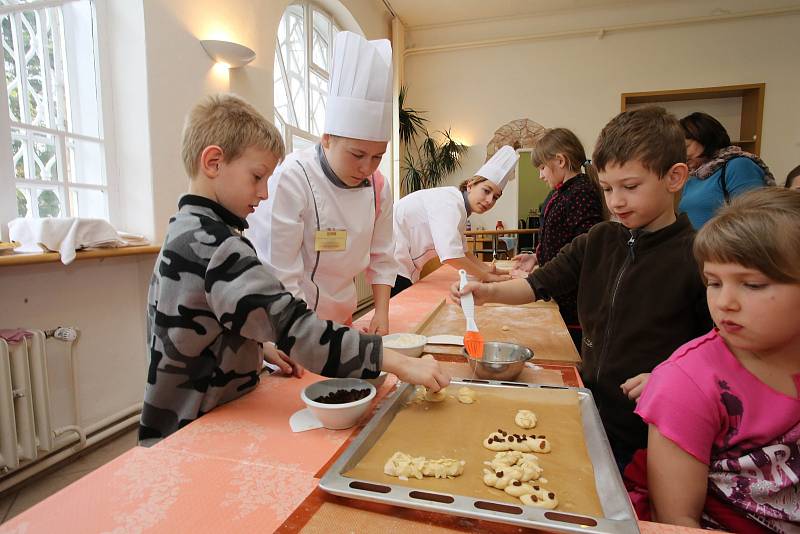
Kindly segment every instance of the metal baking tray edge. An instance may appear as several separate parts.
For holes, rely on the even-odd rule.
[[[398,412],[414,393],[416,387],[404,383],[398,384],[397,390],[383,401],[370,421],[320,480],[319,487],[334,495],[447,514],[534,528],[538,527],[558,532],[579,533],[629,534],[640,533],[636,518],[605,434],[591,392],[583,388],[478,380],[456,380],[451,380],[451,385],[466,385],[476,388],[518,388],[523,387],[574,390],[578,393],[587,448],[594,471],[596,488],[604,514],[602,518],[543,509],[446,493],[426,491],[399,485],[377,483],[346,477],[341,475],[355,466],[384,432]],[[485,509],[485,502],[508,511]],[[448,503],[431,500],[431,495],[440,497]]]

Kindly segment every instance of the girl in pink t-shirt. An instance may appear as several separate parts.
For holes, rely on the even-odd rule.
[[[708,334],[684,345],[653,371],[635,410],[649,425],[645,475],[640,458],[626,472],[629,489],[647,487],[654,519],[663,523],[720,528],[740,532],[800,533],[800,289],[800,194],[771,187],[740,196],[700,230],[693,247],[707,285],[708,307],[717,327]]]

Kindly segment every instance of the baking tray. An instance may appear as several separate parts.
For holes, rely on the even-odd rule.
[[[516,525],[524,527],[540,528],[555,532],[625,534],[639,533],[638,524],[601,423],[591,392],[587,389],[508,382],[463,379],[451,381],[451,386],[468,385],[472,388],[530,388],[574,390],[578,395],[584,434],[590,459],[593,466],[596,489],[602,508],[604,517],[568,513],[443,492],[425,491],[405,486],[349,478],[342,475],[355,467],[386,430],[396,415],[415,394],[415,387],[409,384],[399,384],[397,391],[385,399],[370,421],[320,480],[320,488],[335,495],[405,507]]]

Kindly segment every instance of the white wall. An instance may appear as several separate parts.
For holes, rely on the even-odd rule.
[[[409,106],[428,111],[432,129],[452,128],[454,134],[467,140],[471,146],[462,169],[448,180],[454,184],[471,175],[483,161],[486,144],[499,126],[517,118],[529,118],[548,127],[564,126],[574,130],[590,153],[601,127],[620,110],[620,94],[626,92],[766,82],[766,93],[761,154],[780,182],[800,160],[800,106],[798,100],[800,70],[794,68],[800,56],[800,42],[796,38],[800,13],[709,23],[697,23],[667,28],[612,32],[602,38],[595,36],[549,38],[496,46],[484,46],[450,51],[414,53],[415,48],[458,42],[509,37],[672,17],[687,18],[694,4],[670,2],[670,11],[660,5],[638,8],[627,6],[624,12],[608,9],[570,14],[564,13],[532,20],[513,20],[476,25],[409,30],[405,45],[413,51],[405,59],[405,82],[409,88]],[[493,228],[497,218],[516,227],[516,204],[513,186],[490,213],[474,219],[472,223]],[[749,8],[772,5],[777,2],[749,2]],[[731,2],[725,6],[739,7],[747,2]]]
[[[273,117],[273,66],[277,26],[289,0],[168,0],[144,0],[144,11],[146,40],[151,154],[154,189],[153,197],[156,241],[162,239],[166,222],[176,209],[178,197],[186,190],[186,179],[180,159],[180,136],[184,118],[192,106],[205,95],[222,91],[231,91],[245,98],[268,118]],[[390,31],[388,13],[377,3],[370,0],[347,0],[343,2],[328,0],[319,3],[343,14],[338,18],[347,29],[349,13],[368,39],[388,38]],[[201,47],[198,39],[226,38],[248,46],[256,52],[256,59],[246,67],[229,71],[216,68]]]
[[[54,329],[59,326],[73,326],[81,332],[75,346],[75,353],[79,369],[79,395],[82,411],[82,425],[88,426],[141,401],[146,377],[146,345],[145,322],[147,287],[153,267],[155,255],[148,255],[94,260],[79,260],[68,266],[52,263],[24,266],[0,267],[0,294],[2,298],[0,309],[0,328]],[[69,384],[70,377],[61,376]]]
[[[143,3],[120,0],[112,0],[104,3],[98,3],[98,13],[105,24],[100,25],[101,75],[107,80],[104,111],[111,114],[111,119],[104,122],[111,125],[111,141],[106,149],[111,152],[109,174],[118,187],[110,192],[111,206],[111,222],[116,228],[152,237],[155,233],[152,172],[148,114],[147,71]]]

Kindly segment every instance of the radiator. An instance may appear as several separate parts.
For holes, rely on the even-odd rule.
[[[78,336],[77,330],[69,327],[59,327],[53,330],[41,331],[27,329],[34,334],[21,343],[8,343],[0,338],[0,495],[40,472],[65,460],[88,447],[102,442],[137,423],[142,406],[141,400],[88,425],[84,425],[79,394],[79,363],[74,344]]]
[[[357,297],[357,306],[360,310],[365,304],[370,304],[373,296],[371,285],[367,283],[365,275],[363,272],[356,276],[355,282]]]
[[[18,343],[9,343],[0,338],[0,473],[18,468],[22,465],[33,461],[57,447],[57,436],[76,426],[63,426],[57,429],[55,424],[66,419],[71,422],[78,416],[70,408],[73,394],[71,384],[59,387],[52,384],[48,376],[48,346],[56,350],[49,351],[57,355],[67,347],[71,350],[71,340],[48,339],[43,331],[31,330],[33,335]],[[60,362],[52,362],[57,366],[73,367],[73,363],[59,357]],[[53,406],[59,407],[54,414]],[[69,369],[70,375],[75,370]]]
[[[0,339],[0,456],[0,468],[13,469],[19,467],[20,461],[35,460],[38,454],[39,442],[44,450],[50,450],[52,446],[52,438],[50,434],[50,416],[46,366],[45,337],[43,332],[37,330],[32,337],[18,343],[9,343]]]

